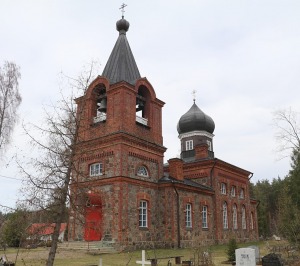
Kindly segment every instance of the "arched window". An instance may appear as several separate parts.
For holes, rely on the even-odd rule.
[[[223,204],[223,227],[224,229],[228,229],[228,215],[227,204],[225,201]]]
[[[202,228],[208,228],[208,218],[207,220],[208,216],[208,208],[205,204],[202,208]]]
[[[193,227],[192,226],[192,204],[188,203],[186,204],[185,215],[186,227],[189,228]]]
[[[96,123],[106,120],[107,104],[106,88],[104,84],[99,84],[94,88],[93,92],[95,99],[95,105],[94,109],[96,110],[92,110],[93,115],[94,113],[93,122]]]
[[[254,228],[254,223],[253,212],[251,212],[250,221],[250,229],[253,230]]]
[[[233,212],[232,214],[233,218],[232,216],[233,224],[233,229],[236,229],[234,230],[238,229],[237,216],[237,207],[235,203],[233,206]]]
[[[139,204],[139,227],[143,227],[144,228],[148,226],[148,202],[144,200],[141,200]]]
[[[225,183],[221,183],[221,194],[226,195],[227,191],[226,193],[226,184]]]
[[[246,221],[246,213],[245,206],[242,206],[242,229],[246,229],[247,228]]]
[[[144,166],[139,166],[137,171],[137,175],[139,176],[148,177],[149,175],[146,167]]]
[[[143,85],[139,87],[138,92],[136,99],[136,122],[137,122],[144,125],[148,125],[149,114],[150,110],[149,111],[150,98],[150,94],[148,88],[145,86]]]
[[[241,188],[240,193],[240,199],[244,199],[244,193],[245,195],[244,191],[244,190],[245,189]]]

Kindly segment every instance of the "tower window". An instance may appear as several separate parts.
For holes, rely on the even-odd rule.
[[[98,176],[103,174],[103,167],[102,163],[93,163],[95,164],[91,164],[90,167],[90,176]]]
[[[137,171],[137,175],[139,176],[148,177],[149,175],[146,167],[144,166],[140,166]]]
[[[208,150],[211,151],[212,151],[212,142],[209,140],[207,140]]]
[[[187,152],[188,150],[192,150],[193,148],[193,140],[187,140],[186,143],[186,148]]]
[[[93,123],[96,123],[101,122],[106,120],[107,104],[106,88],[105,88],[104,84],[99,84],[94,88],[93,92],[95,96],[96,100],[96,107],[95,105],[96,110],[92,112],[96,115],[93,118]]]

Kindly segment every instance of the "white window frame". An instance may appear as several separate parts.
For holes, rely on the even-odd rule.
[[[227,204],[225,201],[223,204],[223,213],[222,211],[223,217],[223,229],[228,229],[228,213]]]
[[[235,203],[233,206],[233,214],[232,212],[233,218],[233,229],[236,230],[238,229],[237,216],[237,206]]]
[[[253,212],[251,212],[250,217],[250,229],[253,230],[254,229],[254,225]]]
[[[244,188],[241,188],[240,193],[240,199],[244,199],[245,195],[245,193]]]
[[[145,200],[141,200],[139,204],[139,227],[142,228],[147,228],[148,226],[148,202]]]
[[[207,139],[208,150],[211,151],[212,151],[212,141],[208,140]]]
[[[236,196],[236,188],[237,187],[233,186],[231,188],[231,196],[234,197]]]
[[[191,150],[193,150],[193,140],[188,140],[185,142],[186,146],[186,151]]]
[[[202,208],[202,228],[208,228],[208,218],[207,220],[208,216],[208,207],[207,205],[203,205]]]
[[[91,177],[96,176],[104,175],[103,174],[103,164],[101,163],[94,163],[90,165],[89,168],[89,174]]]
[[[246,211],[245,206],[242,206],[242,229],[247,229],[246,218]]]
[[[139,166],[137,171],[137,175],[139,176],[148,177],[149,176],[147,168],[144,166]]]
[[[187,203],[186,206],[185,212],[185,216],[186,228],[192,228],[192,205],[191,203]]]
[[[221,183],[221,194],[226,195],[226,184],[225,183]]]

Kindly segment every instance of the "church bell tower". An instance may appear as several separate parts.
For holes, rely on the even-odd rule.
[[[101,76],[99,76],[92,82],[84,95],[76,100],[78,112],[81,121],[76,149],[76,164],[79,171],[73,174],[73,183],[71,187],[74,204],[84,206],[83,216],[84,226],[75,223],[77,213],[71,210],[70,229],[69,238],[74,239],[79,236],[85,241],[101,240],[106,237],[121,242],[128,236],[130,227],[134,227],[129,216],[132,211],[136,211],[137,198],[146,197],[149,201],[153,193],[149,191],[163,175],[163,157],[166,149],[163,145],[162,130],[162,108],[165,103],[156,98],[156,94],[151,84],[146,78],[142,78],[127,40],[126,34],[129,28],[129,22],[122,17],[115,25],[119,35]]]

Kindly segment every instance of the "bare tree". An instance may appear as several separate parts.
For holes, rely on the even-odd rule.
[[[0,156],[3,155],[4,150],[10,142],[12,133],[17,120],[17,116],[16,112],[22,100],[18,88],[18,82],[21,76],[19,71],[19,67],[15,63],[6,61],[2,68],[0,65]]]
[[[290,109],[277,110],[274,114],[273,119],[273,123],[276,129],[275,137],[278,142],[278,152],[280,152],[282,157],[291,156],[291,152],[296,151],[300,151],[300,127],[299,123],[300,119],[299,113]]]
[[[25,190],[28,202],[32,208],[39,209],[48,210],[51,215],[51,222],[55,223],[54,232],[52,236],[52,242],[47,261],[47,266],[53,265],[55,258],[58,242],[60,228],[67,214],[67,208],[66,207],[69,203],[69,188],[72,176],[77,170],[74,163],[75,145],[78,140],[78,133],[82,117],[82,110],[76,110],[76,106],[74,101],[75,97],[73,92],[68,98],[62,95],[60,103],[54,105],[51,111],[46,110],[45,126],[35,125],[31,124],[31,128],[40,133],[40,137],[37,137],[32,131],[28,129],[28,126],[24,127],[26,133],[34,147],[38,148],[40,152],[38,157],[31,160],[31,164],[34,168],[35,174],[33,174],[22,166],[20,166],[23,172],[27,177],[27,181]],[[87,73],[83,74],[77,79],[66,77],[72,90],[78,90],[81,95],[85,93],[92,79],[94,67],[93,62]]]

